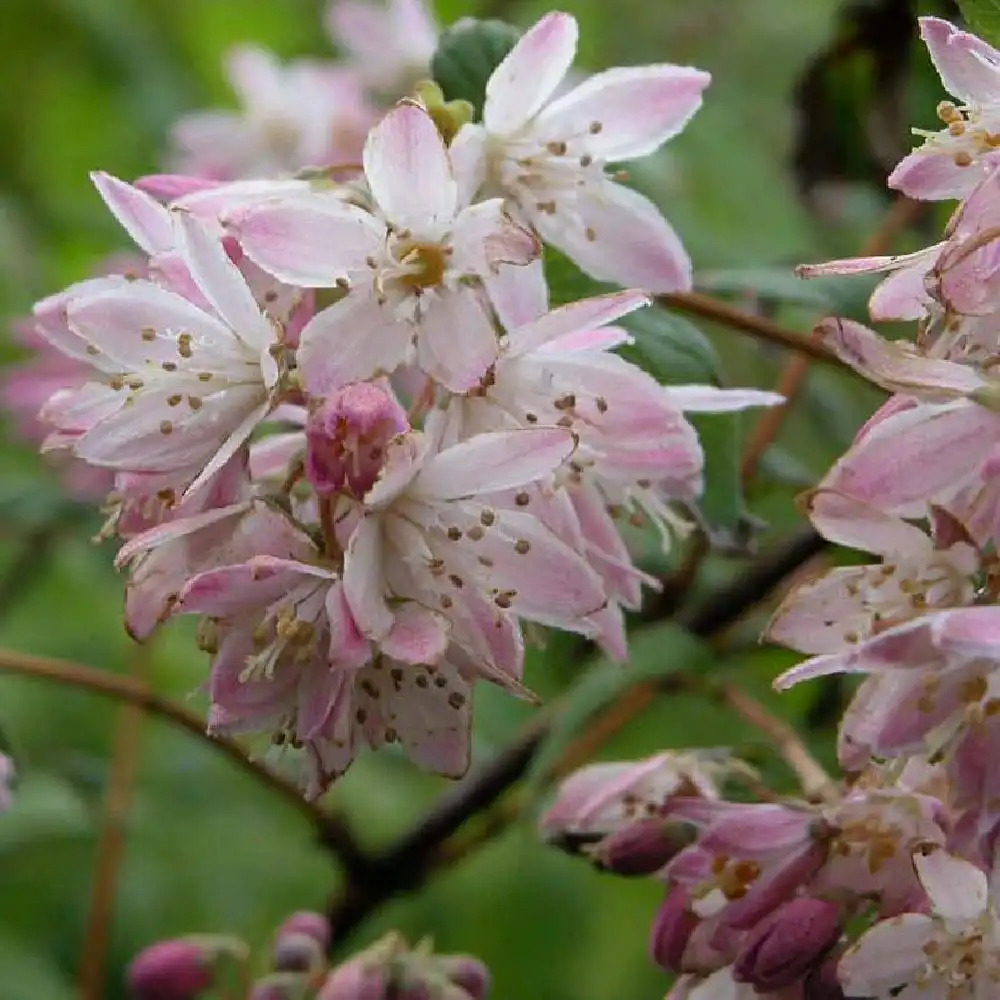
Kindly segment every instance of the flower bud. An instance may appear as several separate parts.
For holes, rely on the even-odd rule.
[[[214,955],[195,940],[183,938],[158,942],[141,951],[130,964],[127,973],[129,989],[135,1000],[193,1000],[212,985],[214,977]]]
[[[307,454],[306,467],[308,478],[319,493],[346,492],[360,499],[373,486],[384,464],[386,447],[394,437],[409,430],[409,423],[405,412],[386,390],[373,383],[354,383],[339,389],[324,401],[309,417],[306,427]]]
[[[265,978],[255,983],[248,1000],[300,1000],[303,992],[304,982],[303,977],[293,974],[280,973]]]
[[[766,992],[777,990],[795,983],[817,965],[836,943],[840,935],[840,915],[837,905],[824,900],[802,897],[781,905],[750,931],[734,963],[733,974],[735,980],[751,984],[759,991]]]
[[[329,974],[319,991],[315,1000],[386,1000],[389,995],[390,980],[387,971],[378,965],[374,965],[368,957],[363,955],[351,959],[335,969]]]
[[[471,1000],[485,1000],[489,995],[491,987],[491,975],[485,964],[475,957],[466,955],[441,956],[440,963],[441,969],[451,982],[463,990]]]
[[[655,818],[636,821],[605,838],[593,848],[591,855],[598,866],[623,876],[636,876],[649,875],[661,868],[694,840],[697,831],[691,826]]]
[[[287,918],[275,933],[274,964],[277,971],[294,972],[310,972],[322,967],[330,939],[329,923],[323,915],[307,911],[300,911]]]
[[[651,930],[649,945],[651,958],[666,971],[680,972],[682,959],[688,942],[698,923],[698,918],[689,908],[690,896],[686,889],[676,887],[669,890],[667,896],[659,908]]]

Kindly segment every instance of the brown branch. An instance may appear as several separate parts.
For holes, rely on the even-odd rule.
[[[138,745],[144,713],[137,703],[125,702],[118,709],[116,730],[104,804],[104,820],[100,831],[78,980],[81,1000],[100,1000],[104,994],[109,936],[112,923],[119,870],[125,846],[125,828],[131,804],[139,756]],[[149,671],[150,646],[138,646],[133,661],[133,676],[144,683]]]
[[[351,831],[340,817],[329,813],[316,803],[304,799],[297,787],[287,782],[271,770],[248,757],[242,747],[233,740],[207,734],[204,720],[171,700],[155,693],[141,680],[98,670],[74,662],[0,649],[0,671],[59,682],[135,705],[144,712],[161,718],[207,743],[292,806],[314,826],[322,844],[332,852],[355,880],[363,881],[367,876],[368,860],[357,844]]]
[[[710,295],[694,292],[684,292],[657,296],[656,300],[660,305],[701,317],[744,332],[815,359],[839,365],[843,364],[832,352],[807,337],[789,330],[768,318],[744,311]]]
[[[448,839],[474,815],[492,813],[501,797],[526,774],[549,730],[554,710],[542,711],[507,749],[441,798],[415,827],[373,860],[369,878],[363,883],[349,879],[343,894],[332,903],[330,910],[334,948],[344,941],[354,929],[387,900],[400,893],[416,889],[428,878],[438,858],[448,858]],[[686,613],[682,611],[675,618],[676,623],[697,636],[708,637],[736,623],[765,598],[790,573],[821,551],[828,543],[808,529],[748,568],[726,589]],[[600,717],[593,725],[600,728],[603,738],[608,738],[648,704],[649,699],[672,681],[669,677],[659,681],[647,681],[634,685],[624,694],[628,710],[608,709],[615,715],[603,725]],[[489,836],[501,827],[499,823],[486,821],[483,828]],[[476,837],[473,844],[483,843],[486,837]]]

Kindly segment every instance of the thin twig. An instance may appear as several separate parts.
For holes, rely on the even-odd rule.
[[[125,844],[125,829],[132,799],[139,756],[138,745],[144,713],[138,703],[124,702],[117,710],[117,724],[104,804],[104,820],[100,831],[78,979],[81,1000],[101,1000],[105,986],[109,937],[112,923],[119,871]],[[149,670],[150,646],[137,646],[132,662],[134,678],[145,682]]]
[[[756,728],[762,731],[771,741],[780,755],[796,775],[805,797],[813,801],[824,802],[836,801],[839,797],[836,784],[810,752],[795,730],[787,721],[772,713],[762,704],[736,685],[727,682],[720,685],[719,692],[720,699]]]
[[[102,671],[70,661],[41,657],[9,650],[0,650],[0,670],[63,683],[132,704],[149,714],[157,716],[201,739],[282,798],[313,824],[323,845],[336,855],[347,873],[353,873],[352,878],[363,882],[367,876],[368,860],[357,844],[350,830],[341,818],[326,811],[314,802],[304,799],[297,787],[283,779],[268,768],[249,758],[239,744],[223,737],[211,736],[206,732],[204,720],[171,700],[155,693],[141,680]]]
[[[789,330],[768,318],[747,312],[717,298],[703,293],[685,292],[657,296],[656,301],[663,306],[692,314],[743,331],[770,342],[822,361],[842,365],[839,359],[826,348],[804,336]]]
[[[555,709],[540,712],[508,748],[461,784],[443,796],[418,823],[372,862],[375,875],[362,884],[349,880],[344,891],[331,905],[332,946],[337,947],[375,910],[394,895],[420,887],[431,872],[438,857],[448,857],[448,839],[474,815],[491,813],[502,796],[527,772],[549,730]],[[690,611],[678,614],[674,621],[696,636],[708,637],[738,621],[765,598],[790,573],[821,551],[828,544],[813,531],[807,529],[742,573],[729,587]],[[632,686],[621,697],[627,701],[627,711],[618,711],[617,702],[606,711],[614,713],[611,723],[601,724],[602,716],[589,725],[600,728],[603,740],[609,738],[638,713],[659,690],[661,685],[671,685],[669,676],[659,682],[647,681]],[[497,822],[483,824],[488,837],[498,829]],[[476,844],[484,842],[486,837],[474,837]],[[597,748],[588,744],[588,753]]]

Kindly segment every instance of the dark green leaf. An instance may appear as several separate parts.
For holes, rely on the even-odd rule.
[[[744,497],[741,475],[741,415],[737,413],[706,413],[689,416],[697,431],[705,454],[705,488],[698,505],[709,532],[716,544],[729,548],[742,548],[750,527]]]
[[[447,100],[464,100],[470,102],[477,111],[481,111],[485,97],[486,84],[493,71],[515,44],[519,36],[518,29],[499,20],[482,20],[463,18],[443,32],[431,64],[433,79],[441,88]]]
[[[657,307],[649,307],[626,318],[623,323],[634,337],[634,343],[623,348],[620,353],[666,384],[717,383],[720,362],[715,349],[699,328],[686,319]]]
[[[805,280],[796,276],[792,268],[761,267],[757,268],[704,271],[697,275],[697,286],[699,290],[730,295],[737,294],[756,300],[796,303],[821,309],[830,309],[837,304],[837,284],[845,284],[835,279],[825,278]]]
[[[609,287],[598,282],[584,274],[567,256],[551,247],[546,247],[544,251],[545,272],[550,294],[550,306],[557,307],[576,300],[607,291]]]
[[[1000,45],[1000,0],[958,0],[960,9],[971,30],[993,45]]]

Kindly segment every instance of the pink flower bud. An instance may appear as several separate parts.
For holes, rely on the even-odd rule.
[[[193,1000],[212,985],[214,977],[211,957],[203,946],[190,939],[176,939],[158,942],[145,949],[135,957],[128,968],[127,981],[132,995],[138,1000]]]
[[[485,964],[473,956],[461,955],[443,956],[440,960],[441,968],[452,983],[464,990],[471,1000],[485,1000],[489,995],[491,987],[491,975]]]
[[[651,930],[649,946],[651,955],[655,962],[667,971],[680,972],[682,959],[688,942],[698,923],[698,918],[689,910],[690,894],[680,886],[670,889],[658,911]]]
[[[363,956],[359,956],[346,962],[332,971],[326,979],[317,995],[316,1000],[388,1000],[390,981],[386,971]]]
[[[645,819],[634,822],[605,838],[594,848],[592,857],[600,867],[623,876],[639,876],[651,874],[662,867],[693,841],[696,832],[692,826],[658,819]]]
[[[807,897],[802,897],[783,904],[750,932],[734,964],[733,975],[737,981],[752,984],[758,991],[769,992],[791,985],[806,975],[829,952],[840,937],[840,916],[838,907],[831,902]]]
[[[306,427],[307,453],[306,469],[308,477],[319,493],[347,492],[356,497],[362,497],[375,483],[384,462],[386,445],[396,436],[410,430],[406,413],[387,391],[372,383],[355,383],[344,387],[329,397],[310,415]]]
[[[278,971],[290,972],[311,972],[322,967],[330,938],[329,923],[323,915],[301,910],[288,918],[278,929],[275,936],[273,964]]]

